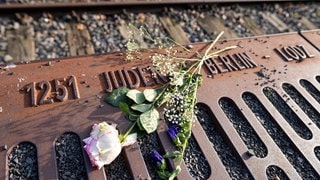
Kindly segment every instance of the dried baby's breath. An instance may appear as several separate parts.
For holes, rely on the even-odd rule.
[[[155,90],[156,93],[151,101],[133,105],[120,103],[121,108],[127,115],[130,120],[134,122],[133,126],[138,125],[141,130],[145,130],[149,133],[153,132],[157,126],[154,116],[151,112],[157,113],[156,109],[163,106],[164,117],[169,127],[170,132],[168,131],[169,134],[178,149],[165,155],[164,158],[177,158],[181,162],[171,171],[163,166],[158,171],[159,176],[166,179],[173,179],[180,171],[180,165],[191,134],[191,130],[196,111],[197,95],[197,89],[201,86],[202,80],[201,70],[205,60],[216,57],[222,52],[235,48],[237,46],[229,46],[217,51],[213,51],[215,45],[222,34],[221,32],[217,37],[204,52],[193,52],[169,38],[153,38],[144,27],[137,28],[131,25],[130,28],[136,28],[135,30],[129,32],[129,39],[127,45],[128,50],[126,54],[126,60],[142,59],[139,57],[144,53],[140,51],[140,46],[133,32],[139,31],[141,36],[147,41],[152,43],[152,46],[162,50],[153,53],[150,57],[153,67],[161,74],[169,77],[170,82]],[[178,52],[182,50],[196,55],[196,58],[191,59],[180,56]],[[152,124],[148,123],[149,113],[152,120]],[[137,109],[141,111],[140,114],[133,111]]]

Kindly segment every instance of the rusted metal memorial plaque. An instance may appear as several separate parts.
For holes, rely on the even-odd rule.
[[[296,33],[256,37],[224,41],[220,41],[216,46],[220,48],[236,44],[237,48],[221,54],[218,58],[207,60],[203,68],[204,80],[198,94],[199,105],[209,116],[210,121],[196,120],[193,129],[193,136],[200,148],[210,167],[210,174],[209,179],[227,179],[231,177],[232,170],[226,168],[227,164],[212,137],[212,127],[220,135],[237,160],[248,172],[248,176],[257,179],[266,179],[270,167],[280,168],[290,179],[320,177],[320,104],[319,100],[320,80],[320,60],[319,43],[311,44],[313,36],[319,36],[319,31]],[[115,53],[103,55],[44,61],[18,65],[14,69],[1,70],[0,75],[1,82],[0,87],[0,147],[7,147],[0,151],[0,179],[8,179],[8,157],[13,147],[22,142],[29,142],[35,145],[37,151],[39,179],[57,179],[56,154],[54,148],[54,144],[58,137],[67,132],[74,132],[82,139],[88,137],[92,125],[105,120],[118,124],[120,131],[126,130],[130,125],[119,110],[108,105],[103,101],[104,97],[115,88],[125,86],[132,88],[143,88],[149,86],[156,86],[167,81],[166,78],[156,72],[156,76],[150,76],[156,71],[147,67],[149,63],[146,59],[128,63],[124,62],[122,53]],[[123,149],[132,176],[136,179],[146,179],[149,175],[139,148],[138,143]],[[169,151],[172,147],[166,133],[166,126],[161,122],[156,132],[165,151]],[[104,170],[98,170],[92,167],[84,154],[87,173],[89,179],[106,179]],[[188,179],[192,178],[185,165],[177,179]],[[209,44],[194,44],[194,50],[204,51]]]
[[[306,40],[312,44],[313,46],[314,44],[314,47],[320,51],[320,31],[318,30],[314,30],[312,31],[303,31],[302,30],[301,35],[306,38]]]

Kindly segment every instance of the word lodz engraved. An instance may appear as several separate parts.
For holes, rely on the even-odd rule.
[[[257,67],[257,65],[253,59],[248,55],[245,53],[235,53],[237,54],[223,56],[219,56],[216,58],[211,58],[205,61],[204,62],[205,67],[208,72],[210,75],[227,72],[236,71],[244,69],[252,68]]]
[[[139,66],[131,69],[125,69],[113,71],[109,71],[102,73],[105,78],[107,87],[105,88],[106,92],[111,92],[115,89],[119,88],[120,87],[127,87],[131,89],[136,88],[142,86],[151,86],[159,84],[168,82],[169,80],[166,76],[162,75],[156,70],[150,66],[142,67]]]
[[[315,56],[309,52],[303,45],[297,45],[295,46],[287,46],[280,49],[276,48],[274,49],[287,61],[292,61],[294,60],[301,61],[307,58],[311,58]]]
[[[55,102],[56,101],[60,102],[65,101],[69,99],[79,99],[80,95],[77,83],[76,77],[72,75],[68,78],[57,78],[51,81],[52,82],[43,80],[39,82],[33,82],[27,85],[22,89],[29,93],[30,93],[31,105],[32,106],[37,106],[45,104],[50,104]],[[70,94],[68,93],[71,92]]]

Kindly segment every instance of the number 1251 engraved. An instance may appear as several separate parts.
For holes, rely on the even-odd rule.
[[[69,99],[78,99],[80,98],[79,89],[78,89],[76,77],[72,75],[68,78],[57,78],[51,81],[51,83],[48,81],[43,80],[37,83],[33,82],[25,86],[26,92],[30,93],[31,101],[31,106],[37,106],[45,104],[50,104],[55,102],[56,101],[60,102],[65,101]],[[69,90],[71,93],[71,95],[69,95]]]

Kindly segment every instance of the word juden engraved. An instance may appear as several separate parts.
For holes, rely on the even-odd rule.
[[[107,92],[111,92],[115,89],[119,88],[120,87],[127,87],[131,89],[140,87],[141,86],[146,86],[144,87],[156,85],[169,82],[169,78],[161,74],[155,69],[154,68],[149,66],[143,67],[138,66],[138,67],[133,68],[129,69],[125,69],[113,71],[108,71],[103,73],[104,78],[105,76],[106,83],[106,87],[105,91]]]
[[[80,97],[79,89],[77,83],[76,77],[72,75],[70,77],[66,78],[58,78],[54,79],[51,81],[45,81],[45,80],[38,82],[34,82],[30,83],[23,88],[24,89],[26,93],[30,94],[31,106],[37,106],[47,104],[51,104],[55,102],[61,102],[65,101],[69,99],[79,99]]]

